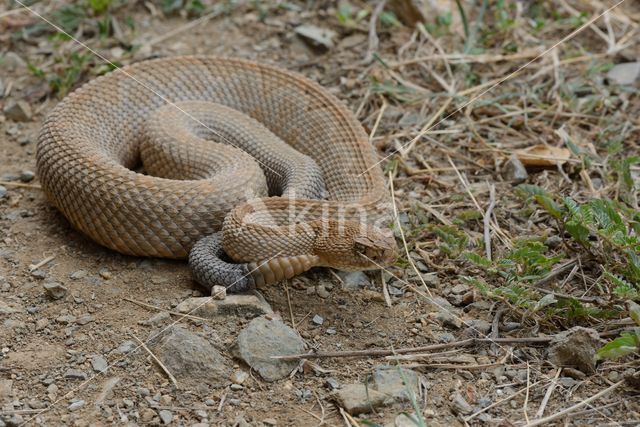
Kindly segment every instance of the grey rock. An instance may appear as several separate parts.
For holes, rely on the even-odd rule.
[[[78,280],[83,278],[87,276],[87,272],[84,270],[78,270],[73,272],[68,276],[73,280]]]
[[[312,319],[312,322],[317,325],[322,325],[324,322],[324,318],[316,314]]]
[[[94,319],[93,318],[90,314],[86,313],[77,318],[76,323],[79,325],[85,325],[91,322],[93,322]]]
[[[91,360],[91,365],[94,371],[101,373],[103,373],[107,371],[108,367],[108,363],[105,357],[101,355],[94,355]]]
[[[334,378],[330,377],[325,380],[325,386],[331,390],[336,390],[340,388],[341,388],[341,384]]]
[[[311,42],[315,46],[320,46],[330,50],[334,45],[333,38],[337,35],[334,31],[327,28],[322,28],[312,25],[308,25],[304,24],[306,25],[301,25],[295,28],[295,33],[300,36],[306,41]]]
[[[324,299],[328,298],[330,295],[329,291],[326,289],[324,285],[318,285],[316,288],[316,292],[318,295],[319,296]]]
[[[239,370],[233,373],[230,377],[231,382],[235,384],[242,384],[248,379],[249,375],[249,374],[243,371]]]
[[[155,354],[175,377],[182,382],[204,383],[212,385],[219,385],[225,383],[231,372],[223,356],[203,337],[178,326],[174,326],[152,339],[152,348]]]
[[[274,381],[286,377],[298,364],[297,360],[289,361],[274,359],[270,356],[296,354],[303,352],[305,347],[302,339],[294,330],[278,320],[271,320],[261,317],[251,321],[247,327],[240,332],[235,349],[236,355],[248,365],[255,370],[267,381]]]
[[[445,327],[452,329],[458,329],[462,327],[463,323],[461,319],[456,315],[452,313],[448,310],[440,310],[436,316],[436,320]]]
[[[232,315],[251,318],[274,312],[267,302],[255,295],[229,295],[223,300],[215,300],[210,297],[195,297],[189,298],[182,302],[176,307],[176,311],[183,313],[188,313],[195,316],[210,318]]]
[[[15,71],[21,69],[26,69],[27,64],[16,52],[9,51],[4,54],[4,56],[0,58],[0,68],[9,71]]]
[[[116,350],[117,352],[125,354],[130,352],[136,348],[136,343],[130,340],[128,340],[120,344]]]
[[[373,388],[387,396],[390,396],[397,400],[402,401],[411,400],[411,397],[418,399],[420,393],[419,378],[417,373],[409,369],[400,368],[396,366],[383,366],[376,368],[373,377]]]
[[[76,400],[69,405],[68,408],[71,411],[75,411],[81,408],[85,405],[85,401],[83,400]]]
[[[35,173],[33,171],[27,170],[25,170],[21,172],[20,177],[20,181],[24,182],[25,183],[31,182],[35,177]]]
[[[502,171],[502,175],[505,180],[517,184],[523,183],[528,177],[528,173],[525,167],[521,161],[514,155],[505,163]]]
[[[489,322],[481,319],[474,319],[466,322],[467,327],[475,333],[469,334],[472,336],[482,336],[487,335],[490,331],[492,326]]]
[[[41,318],[36,321],[36,331],[40,331],[45,329],[49,324],[49,320],[45,318]]]
[[[456,393],[452,394],[450,398],[451,402],[452,410],[457,414],[468,415],[473,412],[473,408],[464,398],[460,393],[456,392]]]
[[[169,313],[164,311],[161,311],[148,319],[144,321],[139,322],[140,324],[150,326],[157,326],[168,320],[171,318]]]
[[[160,410],[159,413],[160,418],[163,424],[166,425],[170,424],[173,419],[173,415],[171,411],[167,410]]]
[[[0,314],[12,314],[18,312],[19,312],[23,309],[21,307],[15,304],[11,304],[11,305],[1,300],[0,301]]]
[[[76,321],[76,317],[72,315],[63,315],[56,318],[56,322],[63,324],[70,324],[75,322]]]
[[[63,298],[67,293],[67,288],[62,285],[61,283],[57,282],[48,282],[43,284],[43,287],[48,297],[54,300],[58,300]]]
[[[22,100],[16,101],[11,101],[7,103],[3,110],[4,114],[6,118],[14,121],[23,122],[30,121],[32,117],[32,111],[30,105],[26,101]]]
[[[331,398],[334,400],[350,414],[355,415],[372,412],[374,409],[384,405],[387,398],[387,396],[362,384],[349,384],[344,386],[331,394]]]
[[[86,380],[87,378],[87,374],[82,371],[75,369],[69,369],[65,372],[64,377],[65,379],[78,380]]]
[[[2,186],[0,186],[0,200],[6,197],[8,193],[8,191],[6,187]]]
[[[615,65],[612,69],[608,71],[607,76],[608,80],[615,83],[619,85],[631,85],[640,80],[640,62],[633,62],[629,63],[623,63]]]
[[[336,274],[341,278],[343,285],[344,289],[355,290],[368,287],[372,284],[366,274],[361,271],[357,272],[340,272],[340,271]]]
[[[591,374],[595,373],[595,357],[597,350],[605,344],[604,340],[600,339],[598,332],[594,329],[581,327],[575,327],[567,331],[557,334],[553,339],[547,353],[548,360],[556,366],[574,368],[586,374]]]

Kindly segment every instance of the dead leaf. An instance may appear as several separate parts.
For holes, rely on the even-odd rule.
[[[562,165],[570,158],[571,152],[566,148],[549,146],[542,144],[535,145],[522,150],[518,150],[516,153],[517,158],[526,166],[535,167],[555,166],[558,164]]]

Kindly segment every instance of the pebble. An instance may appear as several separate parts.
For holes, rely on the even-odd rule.
[[[16,101],[9,101],[5,106],[3,110],[5,116],[8,119],[19,122],[26,122],[31,120],[32,116],[32,111],[30,105],[26,101],[22,100]]]
[[[318,285],[316,288],[316,292],[318,295],[319,296],[324,299],[328,298],[330,295],[330,294],[323,285]]]
[[[36,321],[36,331],[40,331],[46,328],[49,324],[49,320],[45,318],[41,318]]]
[[[230,387],[231,390],[235,391],[239,391],[244,390],[244,387],[242,385],[238,384],[231,384]]]
[[[112,278],[112,273],[105,269],[103,269],[99,271],[99,275],[105,280],[108,280]]]
[[[20,181],[24,182],[25,183],[31,182],[35,177],[35,173],[33,171],[27,170],[25,170],[21,172],[20,177]]]
[[[93,322],[94,319],[93,318],[90,314],[82,314],[76,321],[76,323],[79,325],[85,325],[91,322]]]
[[[0,200],[6,197],[8,193],[8,191],[6,187],[2,186],[0,186]]]
[[[54,300],[58,300],[63,298],[67,293],[67,288],[62,285],[61,283],[57,282],[48,282],[43,284],[44,290],[48,297]]]
[[[402,401],[409,401],[418,396],[420,392],[419,387],[419,375],[414,371],[409,369],[401,368],[394,366],[381,366],[376,368],[373,377],[373,388],[387,396],[392,396],[394,399]]]
[[[329,335],[335,335],[337,332],[335,328],[331,327],[326,330],[326,334]]]
[[[149,408],[145,408],[141,413],[141,418],[143,422],[147,423],[151,423],[151,421],[155,418],[156,414],[154,410]]]
[[[75,369],[69,369],[65,372],[64,377],[65,379],[80,380],[85,380],[87,379],[87,375],[83,372],[79,370]]]
[[[224,300],[227,296],[227,288],[223,286],[216,285],[212,287],[211,292],[211,297],[216,300]]]
[[[264,424],[267,426],[275,426],[277,425],[277,421],[273,418],[266,418],[268,419],[263,419],[262,422]]]
[[[316,314],[312,319],[312,322],[317,325],[322,325],[324,322],[324,318]]]
[[[548,360],[556,366],[574,368],[585,374],[591,374],[595,373],[595,356],[598,349],[604,345],[605,341],[599,338],[598,332],[594,329],[581,327],[575,327],[555,335],[547,352]]]
[[[325,380],[325,386],[331,390],[336,390],[340,388],[341,387],[340,383],[334,378],[330,377]]]
[[[81,408],[85,405],[85,401],[83,400],[76,400],[69,405],[68,408],[71,411],[75,411]]]
[[[526,169],[522,162],[514,155],[504,164],[502,171],[502,175],[505,180],[509,181],[513,184],[519,184],[524,182],[528,178],[528,174]]]
[[[206,406],[211,407],[215,405],[215,401],[212,399],[206,399],[204,403],[205,403]]]
[[[84,270],[78,270],[73,272],[68,276],[73,280],[78,280],[83,278],[87,276],[87,272]]]
[[[236,317],[252,318],[273,312],[271,306],[263,299],[255,295],[229,295],[223,300],[214,300],[210,297],[191,297],[181,302],[175,309],[181,313],[187,313],[196,316],[208,318],[215,318],[219,316],[225,316],[232,315]]]
[[[170,315],[167,311],[163,311],[154,315],[148,319],[144,321],[139,322],[140,324],[150,326],[156,326],[170,319]]]
[[[130,340],[128,340],[119,345],[119,346],[116,351],[125,354],[131,352],[132,350],[136,348],[136,343]]]
[[[152,349],[156,355],[172,374],[180,381],[209,384],[215,386],[219,386],[227,381],[231,373],[226,360],[209,341],[200,335],[178,326],[173,326],[164,332],[161,337],[153,340]]]
[[[450,398],[453,411],[458,414],[467,415],[471,414],[473,412],[473,408],[464,398],[460,393],[456,392],[456,393],[452,394]]]
[[[106,372],[108,368],[108,363],[106,359],[101,355],[94,355],[91,360],[91,365],[94,371],[102,373]]]
[[[607,74],[607,79],[610,81],[620,85],[630,85],[638,81],[640,82],[640,62],[629,62],[625,63],[621,63],[616,65],[609,70]]]
[[[375,390],[371,389],[363,384],[350,384],[344,385],[341,389],[336,391],[331,394],[331,398],[337,402],[342,407],[351,415],[357,415],[370,412],[376,408],[382,406],[386,399],[386,395]]]
[[[230,377],[230,381],[235,384],[242,384],[248,379],[249,375],[249,374],[243,371],[239,370],[233,373]]]
[[[463,323],[461,319],[447,310],[440,310],[436,316],[436,320],[445,327],[452,329],[458,329],[462,327]]]
[[[64,324],[70,324],[75,322],[76,321],[76,317],[72,315],[62,315],[64,316],[60,316],[55,320],[59,323]]]
[[[356,272],[336,272],[342,281],[344,288],[351,290],[356,290],[362,288],[368,287],[371,285],[369,279],[367,275],[361,271]]]
[[[304,341],[293,329],[286,325],[282,321],[260,317],[252,320],[246,328],[242,330],[238,336],[235,348],[235,354],[249,366],[255,370],[267,381],[273,381],[287,377],[298,364],[298,360],[285,360],[271,359],[271,356],[279,355],[296,354],[303,352],[305,348]]]

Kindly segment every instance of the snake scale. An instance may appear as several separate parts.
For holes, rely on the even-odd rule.
[[[388,195],[376,156],[360,123],[333,95],[302,75],[246,60],[198,56],[151,59],[131,65],[94,79],[63,99],[46,118],[37,143],[37,169],[45,194],[73,225],[98,243],[124,254],[181,259],[189,258],[195,279],[206,286],[223,285],[235,292],[293,277],[317,265],[350,271],[372,269],[390,264],[397,256],[397,246],[384,221],[389,215]]]

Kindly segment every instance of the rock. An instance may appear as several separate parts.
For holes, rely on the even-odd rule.
[[[640,62],[633,62],[631,63],[623,63],[615,65],[612,69],[608,71],[607,78],[609,81],[619,85],[631,85],[640,80]]]
[[[167,410],[160,410],[159,413],[160,418],[163,424],[166,425],[170,424],[173,419],[173,415],[171,411]]]
[[[324,299],[328,298],[330,295],[329,291],[326,289],[324,285],[318,285],[316,288],[317,295]]]
[[[5,400],[9,400],[11,397],[13,392],[12,391],[13,381],[8,379],[0,379],[0,403],[4,402]]]
[[[337,274],[341,278],[343,285],[345,289],[353,290],[357,290],[362,288],[369,287],[371,284],[367,275],[361,271],[355,272],[344,272],[338,271]]]
[[[101,355],[94,355],[91,360],[91,364],[94,371],[101,373],[103,373],[107,371],[108,367],[108,363],[106,359],[106,358]]]
[[[523,163],[514,155],[504,164],[502,171],[502,176],[505,180],[511,182],[513,185],[523,183],[528,177],[528,173]]]
[[[306,25],[301,25],[295,28],[295,33],[311,44],[316,47],[322,47],[326,49],[330,49],[334,47],[333,39],[337,34],[332,30],[327,28],[322,28],[312,25]]]
[[[0,186],[0,200],[1,200],[7,196],[8,192],[7,188],[3,186]]]
[[[0,60],[0,68],[7,71],[15,71],[21,69],[26,69],[27,64],[19,55],[11,51],[7,51],[4,55]]]
[[[74,400],[68,407],[68,409],[71,411],[75,411],[81,408],[85,405],[85,401],[83,400]]]
[[[460,393],[456,392],[457,393],[452,394],[450,398],[451,402],[451,406],[454,413],[464,415],[468,415],[473,412],[473,408],[464,398]]]
[[[325,380],[325,386],[331,390],[336,390],[340,388],[341,388],[341,384],[334,378],[330,377]]]
[[[214,300],[209,297],[195,297],[189,298],[182,302],[176,307],[176,311],[183,313],[187,313],[196,316],[208,318],[212,318],[231,315],[248,318],[252,318],[273,312],[268,303],[255,295],[229,295],[223,300]]]
[[[136,348],[136,343],[130,340],[128,340],[119,345],[120,346],[115,350],[120,353],[125,354],[130,352]]]
[[[355,415],[372,412],[376,408],[384,405],[386,398],[384,394],[370,388],[368,389],[364,384],[349,384],[344,386],[331,394],[331,398],[334,400],[350,414]]]
[[[94,319],[93,318],[90,314],[87,313],[82,315],[76,320],[76,323],[79,325],[85,325],[91,322],[93,322]]]
[[[373,382],[372,387],[376,390],[399,401],[411,400],[411,398],[418,399],[420,392],[419,377],[417,373],[409,369],[400,368],[395,366],[382,366],[375,369],[373,377]]]
[[[25,170],[21,172],[20,177],[20,181],[24,182],[25,183],[31,182],[35,177],[35,173],[33,171],[27,170]]]
[[[15,304],[11,304],[11,305],[1,300],[0,301],[0,315],[5,314],[12,314],[21,311],[21,307]]]
[[[6,118],[14,121],[23,122],[30,121],[32,117],[32,111],[30,105],[26,101],[22,100],[16,101],[11,101],[6,104],[3,110],[4,114]]]
[[[487,321],[480,319],[474,319],[466,322],[467,326],[468,326],[467,331],[469,331],[468,336],[477,337],[482,337],[487,335],[491,330],[492,325]]]
[[[324,322],[324,318],[316,314],[312,319],[312,322],[317,325],[322,325]]]
[[[226,298],[227,294],[227,288],[223,286],[222,286],[217,285],[213,286],[210,293],[212,298],[216,300],[223,300]]]
[[[67,288],[62,285],[61,283],[57,282],[48,282],[43,284],[44,290],[48,297],[54,300],[58,300],[64,298],[67,292]]]
[[[462,327],[463,323],[459,317],[447,310],[440,310],[436,316],[436,320],[445,327],[452,329],[458,329]]]
[[[147,408],[141,411],[141,420],[146,423],[151,423],[153,419],[154,419],[156,415],[155,411],[149,408]]]
[[[233,373],[230,378],[231,382],[235,384],[243,384],[249,376],[249,374],[243,371],[238,370]]]
[[[599,338],[598,332],[594,329],[581,327],[575,327],[571,329],[558,334],[554,337],[550,345],[547,355],[550,362],[557,366],[574,368],[586,374],[591,374],[595,373],[595,356],[598,349],[604,345],[605,341]]]
[[[87,375],[83,372],[79,370],[75,369],[69,369],[65,372],[64,377],[65,379],[78,380],[85,380],[87,379]]]
[[[150,326],[157,326],[168,320],[170,320],[171,317],[169,313],[165,311],[161,311],[144,321],[139,322],[140,324]]]
[[[41,318],[36,321],[36,331],[40,331],[46,328],[49,324],[49,320],[45,318]]]
[[[223,356],[203,337],[178,326],[173,326],[160,335],[153,338],[151,346],[155,354],[175,377],[180,381],[199,383],[204,382],[211,385],[219,385],[225,382],[231,373],[227,363]]]
[[[76,317],[72,315],[64,315],[57,318],[56,317],[56,322],[63,324],[70,324],[75,322],[76,321]]]
[[[78,280],[83,278],[87,276],[87,272],[84,270],[78,270],[73,272],[68,276],[73,280]]]
[[[286,360],[271,359],[271,356],[303,353],[305,347],[302,338],[292,329],[279,320],[271,320],[261,317],[251,321],[247,327],[240,332],[235,349],[236,355],[248,365],[255,370],[267,381],[274,381],[286,377],[298,364],[298,360]]]

